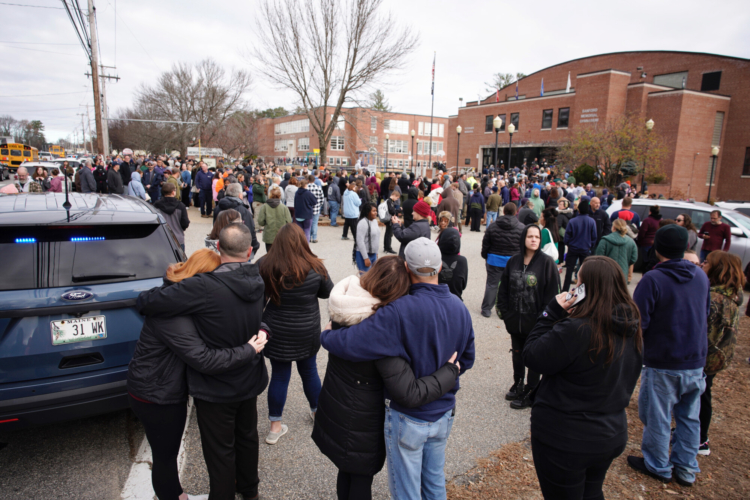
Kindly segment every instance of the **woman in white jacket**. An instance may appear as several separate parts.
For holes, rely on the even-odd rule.
[[[364,203],[361,208],[355,236],[356,241],[354,251],[355,261],[361,275],[366,272],[374,265],[378,258],[377,254],[380,242],[380,231],[378,223],[377,207],[373,204],[369,203]]]

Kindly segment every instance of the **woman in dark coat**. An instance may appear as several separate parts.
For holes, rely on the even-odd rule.
[[[638,247],[643,259],[645,260],[649,251],[654,243],[655,235],[659,228],[659,222],[662,218],[660,212],[660,208],[657,204],[653,206],[649,207],[649,216],[644,219],[641,224],[636,241]]]
[[[385,415],[383,402],[385,388],[391,400],[408,407],[418,407],[438,399],[454,387],[460,367],[453,363],[455,356],[433,374],[416,380],[409,364],[403,358],[391,357],[375,361],[354,363],[330,354],[312,435],[317,447],[338,467],[337,492],[339,500],[370,500],[373,477],[383,468],[386,455],[384,432]],[[397,256],[386,256],[379,259],[363,277],[350,276],[338,283],[331,292],[329,307],[332,322],[330,326],[334,329],[358,323],[375,312],[379,308],[408,293],[410,282],[403,260]]]
[[[305,234],[300,227],[294,224],[287,224],[280,229],[270,250],[259,262],[260,273],[264,281],[267,302],[262,321],[267,324],[273,333],[273,338],[269,339],[265,353],[271,362],[271,378],[268,390],[269,419],[272,425],[265,442],[273,445],[289,430],[281,421],[291,374],[291,362],[296,362],[299,375],[302,380],[304,392],[310,406],[311,418],[315,417],[321,385],[317,369],[316,355],[320,348],[320,312],[318,298],[328,299],[333,284],[323,262],[311,252]]]
[[[535,394],[531,414],[531,441],[535,469],[545,499],[603,498],[602,485],[611,462],[622,453],[628,440],[626,410],[642,368],[640,314],[630,295],[620,266],[612,259],[602,256],[591,256],[582,264],[578,276],[578,284],[585,284],[586,297],[574,306],[575,298],[567,301],[565,292],[550,301],[529,334],[523,349],[523,361],[528,368],[544,375]]]

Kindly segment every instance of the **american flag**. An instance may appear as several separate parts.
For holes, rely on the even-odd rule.
[[[499,89],[497,89],[496,92],[496,102],[499,102]]]
[[[434,90],[435,72],[435,68],[436,52],[435,52],[433,61],[432,72],[432,84],[431,93],[434,97]]]

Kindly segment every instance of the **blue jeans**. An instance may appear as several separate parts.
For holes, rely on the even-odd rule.
[[[276,361],[271,359],[271,379],[268,388],[269,421],[281,421],[291,375],[291,362]],[[321,382],[317,371],[316,356],[302,360],[296,361],[297,370],[302,380],[303,390],[313,413],[317,410],[319,396],[321,389]]]
[[[330,222],[331,220],[330,227],[338,227],[337,221],[337,217],[339,210],[340,206],[338,202],[329,200],[328,202],[330,211]]]
[[[563,291],[568,292],[574,275],[576,266],[579,262],[581,265],[587,257],[591,255],[591,251],[582,251],[571,248],[570,247],[565,257],[566,273],[563,286]]]
[[[317,240],[318,226],[318,225],[320,214],[314,214],[312,220],[310,230],[310,240]]]
[[[711,253],[710,251],[700,250],[700,262],[704,262],[709,254],[710,253]]]
[[[493,212],[487,211],[486,214],[486,228],[488,228],[491,223],[496,221],[498,214],[498,212]]]
[[[447,496],[446,492],[444,470],[446,445],[453,423],[452,409],[435,422],[424,421],[407,415],[390,408],[386,408],[385,433],[389,487],[392,497],[396,500],[445,500]]]
[[[306,238],[308,242],[311,240],[311,231],[312,219],[306,219],[301,221],[297,219],[295,219],[295,223],[304,231]]]
[[[368,254],[368,258],[370,261],[370,267],[365,266],[364,258],[360,252],[356,250],[355,257],[356,263],[359,270],[363,273],[368,271],[375,263],[377,259],[377,254],[373,253],[374,254]]]
[[[200,189],[199,194],[200,207],[201,215],[212,215],[212,207],[213,203],[212,192],[211,188],[206,189]]]
[[[700,442],[700,397],[705,389],[705,376],[702,368],[686,370],[667,370],[644,367],[642,372],[639,399],[639,417],[644,426],[641,446],[647,469],[665,478],[672,477],[672,469],[683,480],[691,483],[695,481],[695,473],[700,472],[697,460],[697,454]],[[669,455],[671,417],[673,413],[676,422],[671,455]]]

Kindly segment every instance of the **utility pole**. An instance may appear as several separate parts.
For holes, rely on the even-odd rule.
[[[97,147],[100,153],[104,154],[104,141],[102,115],[102,110],[99,85],[99,64],[98,43],[96,25],[96,13],[93,0],[88,0],[88,11],[91,46],[91,61],[95,114],[95,118],[97,137]]]
[[[107,155],[110,150],[111,152],[110,146],[108,128],[108,112],[106,88],[106,80],[112,80],[119,81],[120,77],[111,75],[101,74],[99,76],[102,80],[102,91],[101,89],[103,119],[102,120],[103,124],[102,126],[103,134],[104,150]],[[112,69],[116,69],[115,67],[100,65],[100,68],[103,74],[105,68]],[[85,73],[85,76],[92,77],[92,73]]]
[[[81,116],[82,130],[83,134],[83,145],[84,149],[85,147],[86,138],[85,140],[86,135],[86,131],[84,123],[84,114],[82,113],[77,114],[80,116]]]

